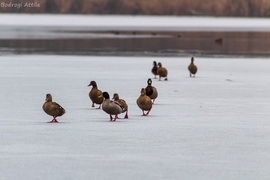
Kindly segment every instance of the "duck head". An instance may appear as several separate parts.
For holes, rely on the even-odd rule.
[[[146,92],[145,88],[142,88],[141,91],[141,95],[145,95],[146,93]]]
[[[155,61],[153,61],[153,65],[156,66],[157,66],[157,62]]]
[[[52,101],[52,95],[50,94],[46,94],[46,98],[45,101]]]
[[[103,92],[102,95],[105,99],[110,99],[110,97],[108,93],[109,92]],[[100,97],[100,96],[99,95],[99,97]]]
[[[147,81],[147,84],[150,85],[152,84],[152,81],[150,77]]]
[[[116,101],[119,100],[119,95],[116,93],[115,92],[112,99]]]
[[[160,61],[158,64],[159,67],[162,67],[162,65]]]
[[[191,63],[195,62],[194,61],[194,57],[191,58]]]
[[[97,83],[95,81],[91,81],[89,85],[87,86],[91,86],[92,84],[93,87],[97,87]]]

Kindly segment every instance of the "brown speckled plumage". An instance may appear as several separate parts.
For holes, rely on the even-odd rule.
[[[52,98],[51,94],[47,94],[46,97],[45,102],[42,107],[45,113],[46,113],[51,116],[53,116],[53,119],[49,122],[58,122],[56,118],[56,117],[61,116],[64,114],[65,114],[65,109],[58,104],[59,103],[53,102],[52,103]]]
[[[161,80],[161,77],[165,77],[164,81],[165,80],[168,80],[167,75],[168,77],[168,72],[166,68],[162,67],[162,65],[159,61],[158,66],[157,74],[159,75],[159,80]]]
[[[142,110],[143,114],[143,116],[147,116],[151,110],[152,106],[152,102],[150,98],[146,95],[146,92],[144,88],[141,89],[141,94],[137,100],[137,104],[140,109]],[[143,111],[147,111],[146,113]]]
[[[89,96],[92,102],[92,107],[95,107],[94,104],[98,104],[100,105],[98,109],[100,109],[101,105],[103,101],[103,97],[99,96],[102,95],[102,91],[98,89],[97,84],[95,81],[91,81],[89,85],[87,86],[92,86],[92,88],[90,92],[89,91]]]
[[[102,104],[102,108],[104,112],[105,111],[108,114],[110,114],[110,121],[116,121],[117,115],[123,112],[123,108],[120,103],[110,100],[110,98],[108,92],[103,92],[101,96],[102,98],[104,97],[105,99]],[[112,115],[116,115],[115,116],[113,119]]]
[[[119,98],[119,97],[118,93],[114,93],[113,98],[113,100],[119,103],[120,103],[123,108],[123,109],[122,113],[126,112],[125,116],[124,117],[124,118],[128,118],[128,106],[125,100]]]

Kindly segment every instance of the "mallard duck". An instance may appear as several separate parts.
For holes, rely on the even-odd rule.
[[[152,80],[149,78],[147,81],[148,86],[145,88],[146,93],[147,97],[148,95],[152,101],[153,105],[155,100],[158,96],[158,93],[156,88],[153,86],[152,85]]]
[[[118,93],[114,93],[113,98],[113,100],[119,103],[119,105],[120,103],[123,108],[123,112],[122,113],[126,112],[125,116],[124,117],[124,118],[128,118],[128,106],[126,102],[125,101],[125,100],[119,98],[119,97]]]
[[[192,57],[191,60],[191,62],[189,66],[188,67],[189,73],[190,71],[190,77],[195,77],[196,71],[197,73],[197,68],[195,64],[194,63],[194,57]]]
[[[137,100],[137,103],[138,107],[142,110],[143,114],[141,115],[146,116],[147,116],[151,110],[152,108],[152,102],[150,98],[146,95],[146,92],[144,88],[141,89],[141,94]],[[147,111],[146,113],[143,111]]]
[[[99,104],[100,106],[96,109],[100,109],[101,107],[101,105],[103,101],[103,97],[100,97],[100,96],[102,93],[102,91],[98,89],[97,84],[95,81],[91,81],[89,85],[87,86],[91,86],[92,84],[92,88],[90,92],[89,91],[89,96],[92,102],[92,107],[96,107],[94,106],[94,102],[95,104]]]
[[[158,69],[156,61],[153,61],[153,66],[151,71],[154,75],[155,80],[157,78],[155,77],[159,74],[157,74],[157,69]]]
[[[52,96],[51,94],[47,94],[46,97],[45,102],[42,107],[44,111],[44,112],[51,116],[53,116],[53,119],[48,123],[51,123],[58,122],[56,118],[56,117],[61,116],[64,114],[65,114],[65,109],[58,104],[59,103],[53,102],[52,101]]]
[[[159,80],[161,80],[161,77],[165,77],[164,81],[165,79],[165,81],[169,79],[167,78],[168,72],[166,68],[162,67],[162,65],[159,61],[158,66],[157,74],[159,75]]]
[[[106,113],[110,114],[110,121],[116,121],[117,115],[123,112],[123,108],[120,103],[110,100],[110,98],[108,92],[103,92],[102,95],[98,96],[101,98],[105,98],[105,99],[102,104],[102,108]],[[116,115],[115,116],[113,119],[112,115]]]

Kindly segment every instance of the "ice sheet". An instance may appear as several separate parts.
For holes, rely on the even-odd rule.
[[[0,56],[0,80],[1,86],[0,121],[1,143],[0,154],[0,179],[23,179],[27,180],[48,179],[168,179],[225,179],[270,179],[270,158],[269,153],[270,145],[269,120],[270,60],[257,58],[252,59],[244,58],[205,58],[195,57],[195,63],[198,67],[197,78],[190,78],[187,69],[191,57],[172,58],[131,57],[61,56],[38,55],[12,55],[8,56]],[[107,91],[112,95],[115,91],[129,104],[129,120],[123,119],[124,114],[115,122],[109,122],[109,116],[104,111],[92,108],[88,93],[90,89],[87,85],[91,80],[95,80],[102,91]],[[168,81],[159,81],[153,78],[153,85],[158,89],[159,95],[149,116],[143,117],[141,112],[136,103],[141,88],[146,86],[147,78],[152,78],[151,69],[153,61],[162,62],[169,72]],[[45,123],[52,118],[45,114],[41,107],[44,102],[46,93],[51,93],[54,100],[64,107],[67,113],[58,119],[60,123],[56,124]]]

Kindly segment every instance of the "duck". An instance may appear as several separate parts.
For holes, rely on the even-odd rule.
[[[52,95],[50,94],[46,94],[46,97],[45,102],[42,107],[45,113],[51,116],[53,116],[53,119],[49,122],[47,123],[58,123],[57,119],[56,118],[56,117],[64,115],[66,111],[65,110],[64,108],[57,103],[56,102],[52,102]]]
[[[146,94],[149,98],[150,96],[151,101],[152,99],[152,103],[153,105],[155,100],[158,96],[158,93],[156,88],[153,86],[152,85],[152,81],[150,77],[147,81],[147,85],[148,84],[146,88],[145,87]]]
[[[142,110],[143,113],[142,116],[147,116],[150,112],[152,108],[152,102],[150,98],[150,96],[149,98],[146,94],[146,92],[145,88],[142,88],[141,90],[141,94],[138,98],[136,102],[137,102],[138,107]],[[143,111],[147,111],[146,113]]]
[[[108,114],[110,115],[110,121],[116,121],[117,117],[117,115],[122,113],[124,109],[121,105],[121,104],[115,101],[110,100],[110,97],[108,92],[104,92],[98,97],[106,99],[102,102],[102,110]],[[112,115],[116,115],[115,116],[113,119]]]
[[[155,80],[156,78],[157,74],[158,76],[157,71],[158,67],[157,66],[157,62],[155,61],[153,61],[153,66],[151,71],[154,75]]]
[[[98,89],[97,84],[95,81],[91,81],[89,85],[87,86],[92,86],[92,88],[90,92],[89,91],[89,96],[92,102],[92,107],[95,107],[94,103],[95,104],[99,104],[99,107],[96,109],[100,109],[104,98],[100,96],[102,93],[102,91]]]
[[[197,67],[194,63],[194,57],[192,57],[191,60],[191,62],[189,66],[188,65],[188,69],[190,73],[190,77],[193,77],[194,78],[197,71]]]
[[[113,98],[114,101],[120,103],[123,108],[123,109],[122,113],[126,112],[125,116],[124,117],[126,120],[128,117],[128,106],[125,100],[124,99],[120,99],[118,93],[114,93]]]
[[[162,68],[162,64],[160,61],[158,64],[157,74],[159,75],[159,80],[161,80],[161,77],[165,77],[164,81],[165,80],[166,81],[169,79],[167,77],[168,73],[167,69],[163,67]]]

